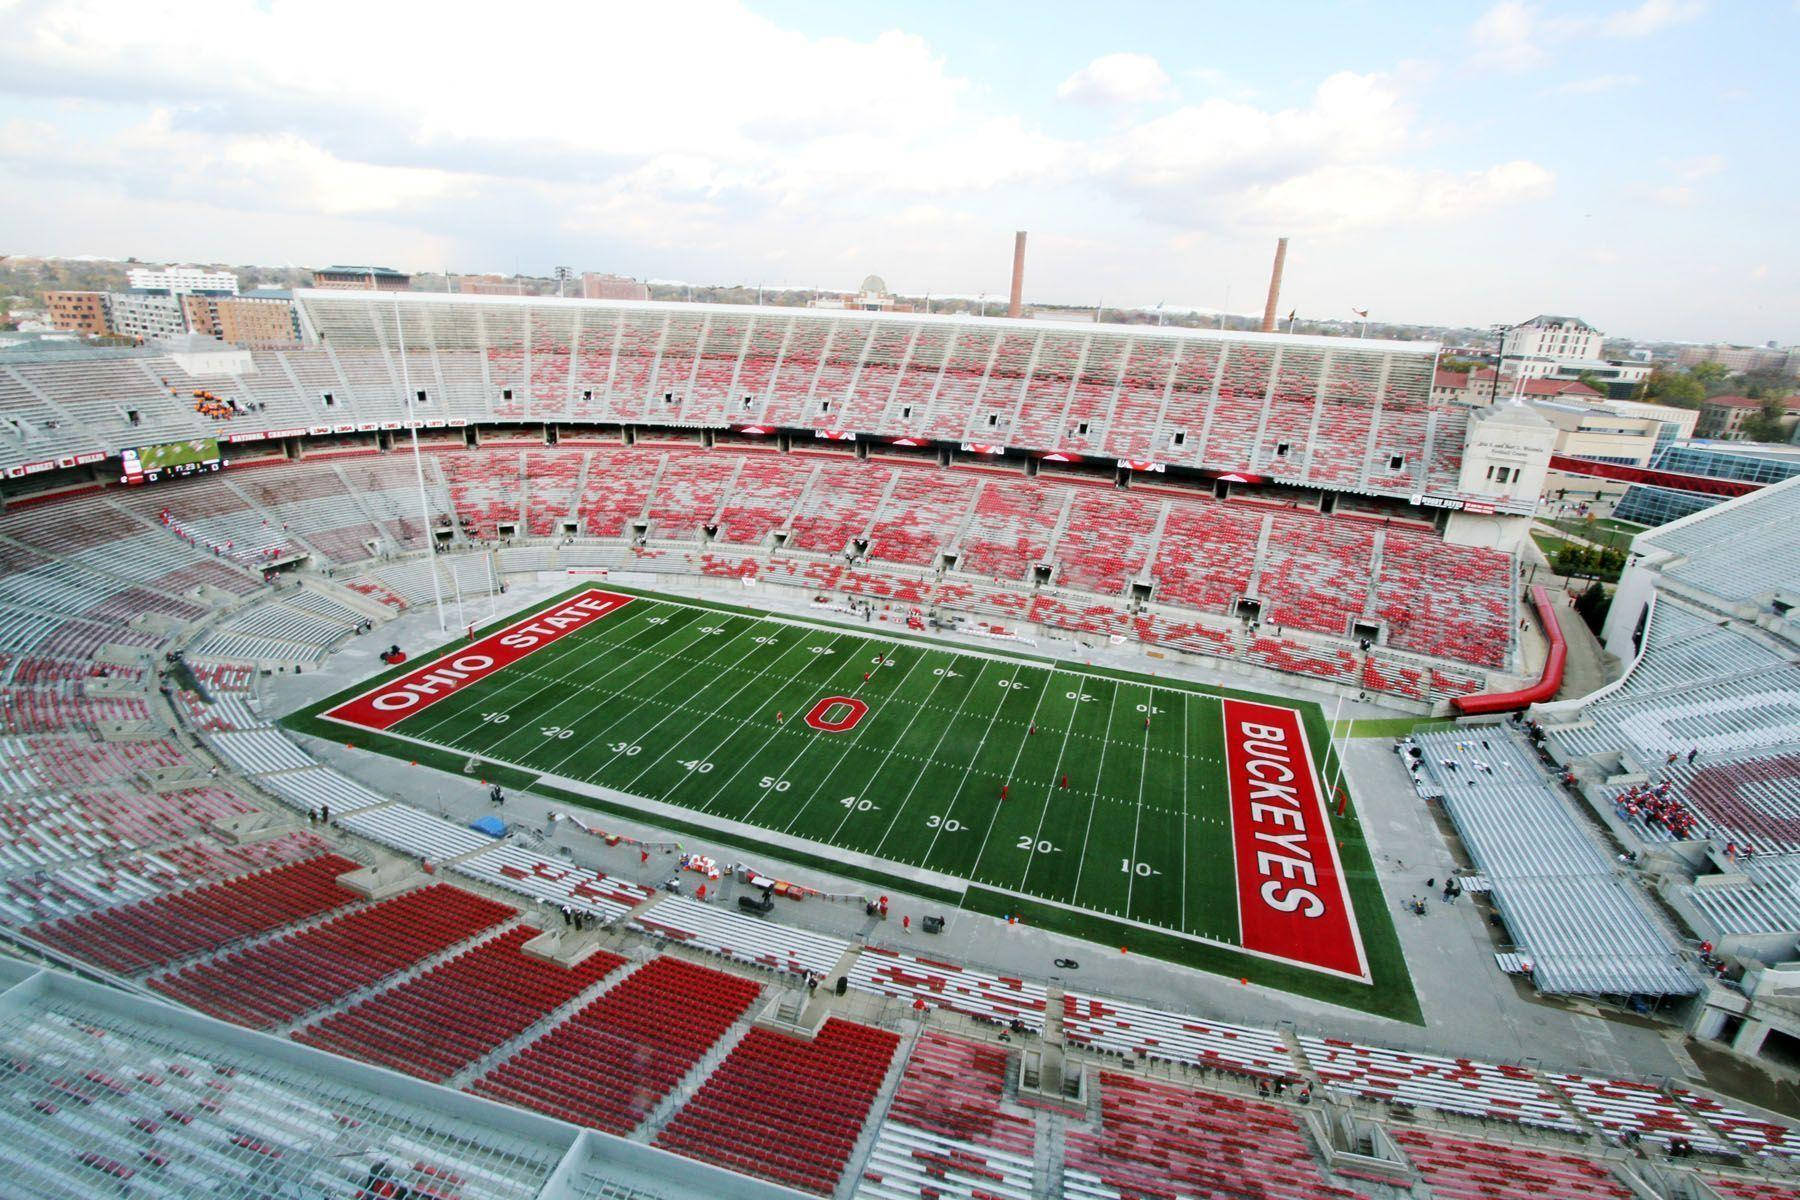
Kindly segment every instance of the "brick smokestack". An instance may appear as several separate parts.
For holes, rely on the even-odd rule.
[[[1010,298],[1007,316],[1014,318],[1020,317],[1022,312],[1022,291],[1027,235],[1027,231],[1016,231]]]
[[[1288,237],[1281,237],[1278,241],[1273,264],[1268,293],[1261,325],[1261,332],[1272,332],[1276,330],[1277,312],[1288,241]]]

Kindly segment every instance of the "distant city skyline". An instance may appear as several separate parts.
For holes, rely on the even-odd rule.
[[[1103,14],[1071,4],[844,6],[716,1],[631,7],[543,6],[479,28],[412,5],[270,2],[221,8],[198,22],[184,5],[0,0],[10,33],[0,52],[0,252],[198,262],[378,262],[411,271],[548,275],[556,263],[653,279],[850,291],[871,271],[906,295],[1005,295],[1013,229],[1032,231],[1025,295],[1038,303],[1257,311],[1277,235],[1292,236],[1281,309],[1313,319],[1479,327],[1546,311],[1578,314],[1609,334],[1651,341],[1800,342],[1800,243],[1788,226],[1797,168],[1782,150],[1799,93],[1786,54],[1800,32],[1800,4],[1641,0],[1570,4],[1118,5]]]

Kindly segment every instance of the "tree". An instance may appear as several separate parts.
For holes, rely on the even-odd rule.
[[[1696,363],[1688,372],[1707,389],[1723,384],[1729,373],[1727,369],[1722,363],[1711,361]]]
[[[1610,606],[1611,601],[1603,584],[1596,580],[1575,599],[1574,608],[1576,612],[1596,635],[1600,633]]]
[[[1702,381],[1691,372],[1676,370],[1672,371],[1657,367],[1645,382],[1641,399],[1675,407],[1698,409],[1708,395]]]
[[[1755,442],[1777,443],[1783,440],[1782,420],[1787,408],[1786,400],[1779,397],[1767,397],[1762,399],[1758,412],[1746,419],[1742,428],[1746,439]]]
[[[1586,386],[1599,395],[1603,397],[1610,395],[1610,384],[1592,371],[1583,371],[1578,374],[1577,381]]]

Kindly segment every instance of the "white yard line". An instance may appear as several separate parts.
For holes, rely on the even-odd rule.
[[[811,792],[807,796],[788,824],[784,827],[783,832],[791,831],[808,809],[814,800],[827,791],[831,779],[841,767],[860,746],[861,739],[877,722],[872,719],[864,719],[844,745],[837,760]],[[927,656],[923,654],[915,655],[896,687],[903,688],[919,665],[925,661]],[[871,673],[871,677],[882,668],[878,665]],[[888,703],[905,703],[890,699]],[[862,798],[859,793],[852,801]],[[917,709],[912,719],[916,720]],[[912,725],[909,719],[908,728]],[[855,811],[852,806],[851,813]]]
[[[746,689],[771,677],[771,670],[755,670],[748,679],[705,715],[704,721],[710,721],[715,718]],[[684,734],[618,789],[628,791],[646,774],[665,761],[685,743],[688,737]],[[786,677],[781,686],[785,686],[798,677],[813,660],[811,654],[801,656],[801,669]],[[771,667],[795,651],[804,648],[800,646],[791,646],[778,652],[771,663]],[[695,726],[701,725],[701,720],[695,720],[689,715]],[[677,713],[685,711],[677,708]]]
[[[1090,812],[1082,843],[1082,854],[1075,879],[1070,891],[1072,897],[1079,896],[1079,886],[1089,852],[1093,816],[1098,805],[1099,789],[1104,777],[1104,767],[1107,751],[1110,745],[1110,733],[1120,692],[1125,685],[1115,682],[1115,693],[1109,705],[1107,724],[1103,736],[1101,754],[1090,802]]]
[[[1029,872],[1034,863],[1038,845],[1042,844],[1042,832],[1052,800],[1058,790],[1062,790],[1058,781],[1048,785],[1036,832],[1028,856],[1025,868],[1020,877],[1021,886],[1028,880]],[[1055,761],[1055,766],[1060,769],[1067,753],[1069,740],[1075,725],[1080,702],[1076,701],[1070,713],[1063,741]]]
[[[596,679],[595,684],[617,672],[633,666],[646,656],[660,653],[653,648],[672,634],[690,627],[687,625],[668,625],[659,636],[646,645],[639,647]],[[510,717],[548,691],[569,686],[568,677],[559,673],[549,676],[544,684],[523,697],[498,710]],[[494,742],[481,751],[485,756],[494,754],[515,735],[524,731],[524,725],[503,734]],[[547,659],[542,663],[533,665],[520,673],[527,679],[543,678],[545,672],[550,670],[556,660]],[[437,729],[438,723],[419,731],[419,736],[428,737]]]
[[[628,698],[614,694],[622,711],[549,769],[550,773],[559,773],[563,763],[597,743],[603,742],[612,731],[629,717],[641,715],[646,706],[652,705],[693,672],[706,667],[717,667],[716,656],[758,628],[759,623],[752,620],[739,631],[721,635],[703,634],[704,638],[718,636],[719,640],[715,648],[662,682],[650,697]],[[631,731],[622,746],[641,745],[641,739],[684,710],[680,704],[674,704],[669,713],[645,729]],[[760,649],[753,639],[735,661],[723,667],[725,671],[735,670]],[[621,749],[586,773],[589,779],[602,772],[627,753]]]
[[[700,811],[709,812],[711,803],[718,798],[758,754],[750,753],[742,756],[738,765],[729,776],[725,777],[709,795],[701,806]],[[708,755],[709,759],[721,749],[748,724],[748,720],[739,720],[735,729],[723,739]],[[785,683],[791,684],[812,665],[811,661],[802,664],[801,668],[792,674]],[[854,668],[854,664],[846,663],[834,667],[827,677],[828,681],[833,678],[846,666]],[[836,632],[827,647],[835,649],[835,643],[845,635]],[[733,819],[748,822],[748,811]],[[815,627],[809,627],[813,633],[825,632]],[[802,719],[805,713],[796,713],[796,719]],[[763,744],[767,745],[767,737]]]
[[[780,774],[775,776],[776,784],[764,789],[754,804],[743,815],[742,819],[747,820],[776,789],[781,781],[786,780],[795,767],[817,745],[810,741],[802,743],[801,747]],[[856,695],[886,661],[893,648],[891,644],[878,655],[881,661],[873,664],[864,681],[859,682],[846,694],[853,698],[861,698]],[[848,664],[854,671],[854,663],[841,665],[830,673],[835,676]]]
[[[1021,739],[1008,775],[1016,773],[1025,748],[1031,736],[1029,729],[1035,728],[1036,718],[1045,697],[1051,689],[1049,684],[1052,677],[1050,673],[1046,673],[1045,686],[1041,687],[1029,719],[1027,737]],[[971,874],[977,873],[1003,805],[996,804],[988,826],[971,867]],[[1035,851],[1035,838],[1033,848]]]
[[[930,701],[945,677],[939,674],[925,700],[914,704],[914,711],[907,723],[888,750],[867,777],[869,782],[879,777],[881,771],[892,756],[895,747],[904,743],[907,735],[921,714],[930,710]],[[834,841],[850,817],[854,814],[854,810],[842,817],[832,835]],[[929,655],[921,654],[917,662],[923,663]]]
[[[528,654],[511,665],[521,668],[515,672],[506,667],[489,677],[506,681],[507,685],[518,680],[540,678],[542,671],[551,667],[580,648],[579,630],[546,648],[541,659],[537,653]],[[427,737],[443,724],[462,714],[453,712],[447,707],[437,712],[434,718],[417,726],[416,736]],[[646,603],[639,611],[641,625],[648,622],[643,619],[653,614],[654,605]],[[553,681],[533,692],[527,700],[555,685]],[[648,646],[639,648],[638,653],[618,666],[625,666],[645,650]],[[625,635],[626,639],[637,636],[642,630],[634,629]],[[432,709],[425,709],[418,715],[422,717],[432,716]],[[633,611],[628,604],[623,611],[629,617]],[[596,628],[605,626],[603,621],[590,626]]]
[[[1130,861],[1131,869],[1128,873],[1128,889],[1123,915],[1129,916],[1132,897],[1134,893],[1143,806],[1144,779],[1146,774],[1151,730],[1147,723],[1144,729],[1144,743],[1140,766],[1133,840]],[[1156,706],[1147,700],[1146,710]],[[1146,720],[1150,720],[1150,714],[1146,711]]]
[[[934,761],[938,751],[959,717],[969,698],[979,690],[980,679],[985,669],[985,662],[978,670],[969,690],[962,699],[949,721],[945,725],[927,760]],[[908,806],[926,772],[920,769],[915,775],[912,783],[896,809],[874,852],[878,856],[899,819]]]
[[[1182,808],[1181,863],[1182,868],[1181,883],[1181,907],[1179,926],[1185,927],[1188,916],[1187,891],[1188,879],[1188,846],[1191,839],[1191,832],[1188,822],[1188,784],[1189,710],[1188,699],[1184,695],[1182,719],[1182,755],[1181,786]]]
[[[969,775],[974,765],[979,759],[996,721],[1004,701],[995,704],[976,749],[965,766],[964,773],[936,831],[920,863],[928,862],[935,849],[936,842],[944,833],[944,826],[954,811],[956,799],[968,785]],[[1016,666],[1008,682],[1009,686],[1016,682],[1020,667]],[[996,812],[1001,802],[995,798]],[[1009,787],[1009,781],[1003,781],[1003,786]]]

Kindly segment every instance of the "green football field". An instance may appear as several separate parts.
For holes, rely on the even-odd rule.
[[[610,587],[581,589],[347,690],[290,721],[296,728],[461,771],[475,758],[485,774],[563,801],[619,811],[676,831],[695,849],[730,845],[764,858],[812,864],[878,886],[996,915],[1014,914],[1097,941],[1402,1017],[1417,1011],[1353,810],[1331,818],[1320,845],[1334,840],[1359,965],[1348,971],[1322,970],[1280,946],[1251,949],[1239,876],[1245,869],[1227,776],[1225,705],[1251,703],[1291,712],[1321,798],[1333,766],[1316,704],[1215,691],[1186,682],[1059,663],[1002,648],[953,647],[889,625],[785,616]],[[583,792],[593,784],[667,807],[627,805]],[[557,608],[585,596],[591,611]]]

